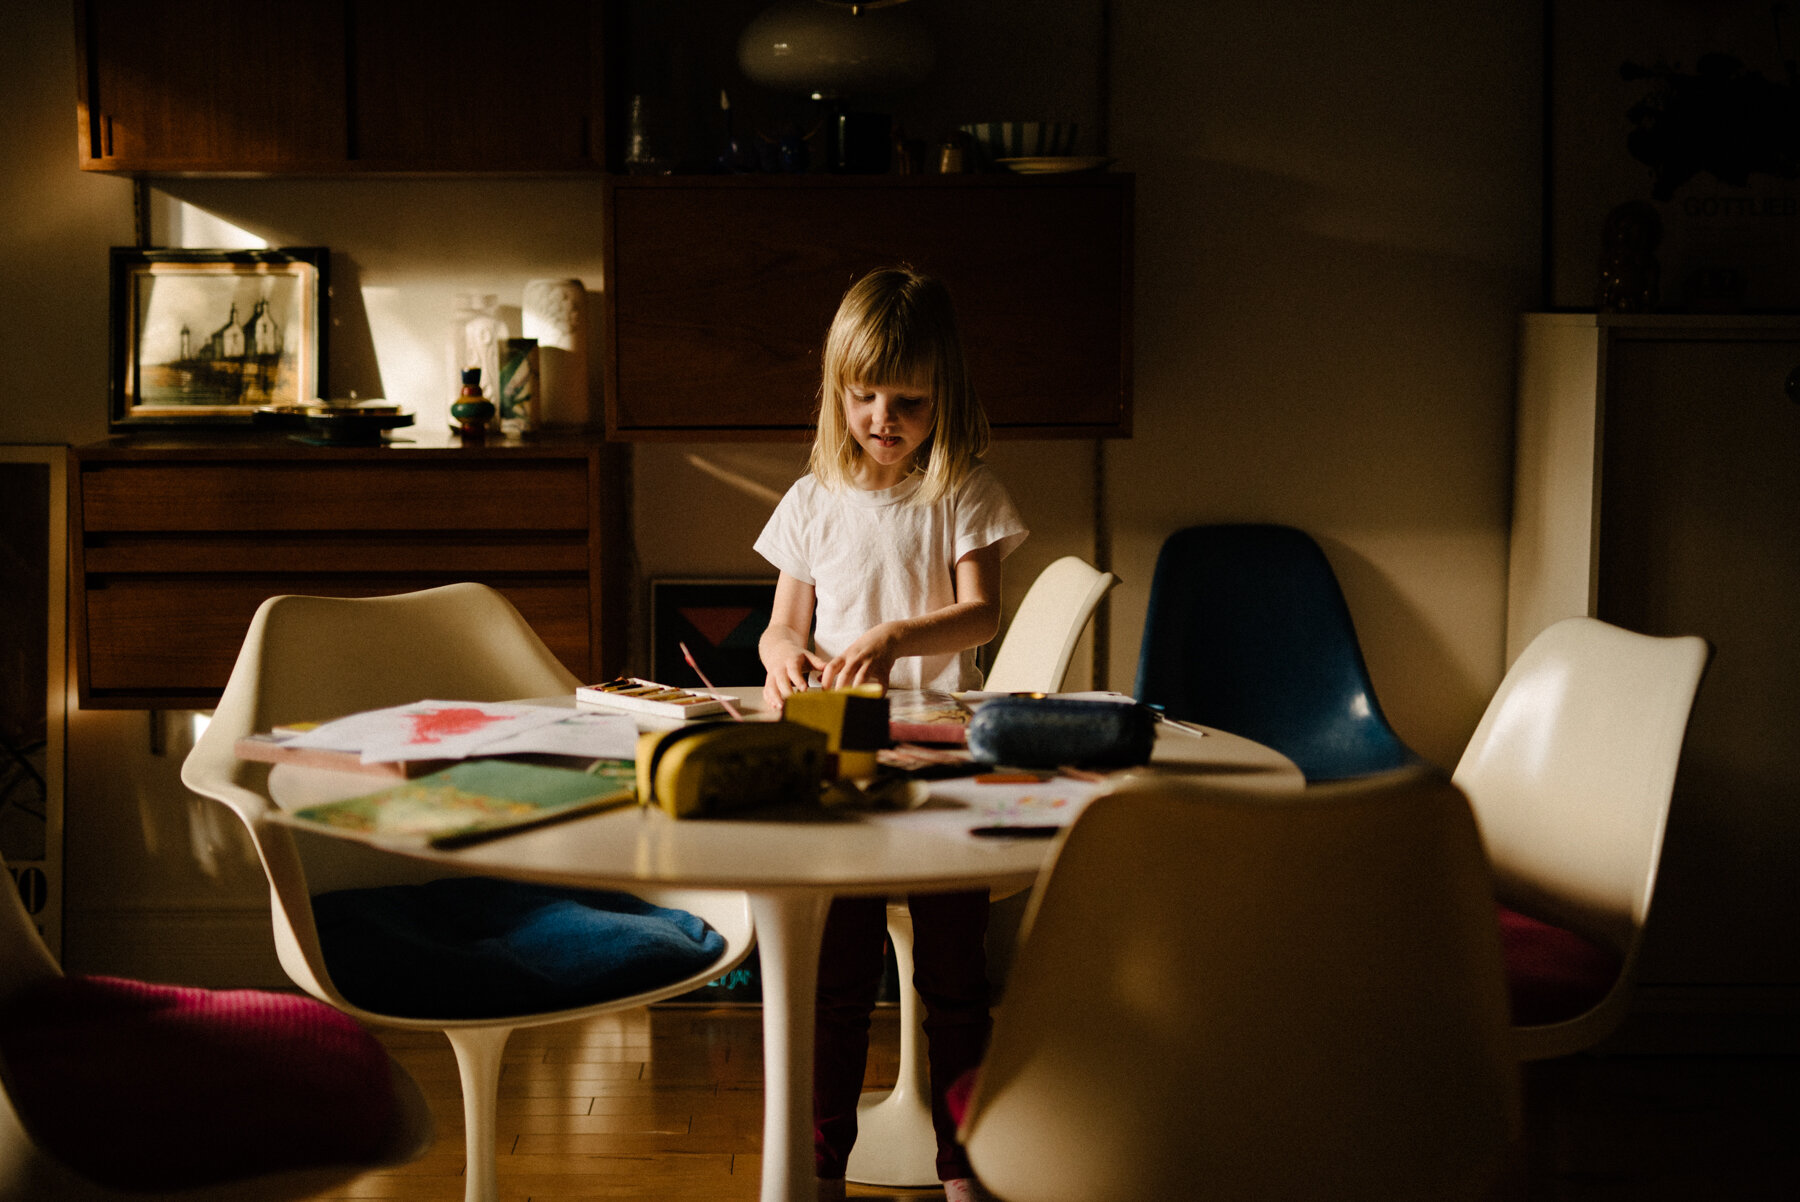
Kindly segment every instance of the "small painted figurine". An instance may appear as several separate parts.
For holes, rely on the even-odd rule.
[[[496,411],[493,403],[484,396],[481,390],[481,370],[478,366],[462,370],[463,385],[458,399],[451,405],[450,412],[456,423],[452,429],[462,438],[469,441],[481,441],[485,438]]]

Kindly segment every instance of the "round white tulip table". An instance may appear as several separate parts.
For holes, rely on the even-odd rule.
[[[742,817],[674,820],[656,808],[628,807],[532,829],[454,849],[384,844],[382,851],[467,872],[566,886],[628,890],[648,886],[744,892],[750,899],[762,971],[765,1078],[761,1202],[814,1202],[811,1095],[815,985],[824,918],[833,897],[843,895],[903,896],[910,893],[990,888],[997,896],[1031,887],[1055,840],[976,838],[941,813],[756,812]],[[1163,724],[1151,766],[1133,772],[1198,773],[1276,790],[1298,790],[1304,783],[1295,765],[1272,750],[1236,736]],[[926,1184],[936,1182],[928,1097],[920,1082],[907,1079],[858,1138],[858,1158],[925,1147]],[[370,791],[370,777],[281,764],[269,774],[270,795],[284,810]],[[760,707],[760,689],[728,689],[752,718]]]

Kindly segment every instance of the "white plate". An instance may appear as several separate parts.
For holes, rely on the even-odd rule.
[[[1115,162],[1114,158],[1103,156],[1054,156],[1044,157],[1003,158],[995,161],[1015,172],[1024,174],[1061,173],[1100,170]]]

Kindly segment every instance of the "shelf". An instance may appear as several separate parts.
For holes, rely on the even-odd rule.
[[[606,190],[605,370],[608,436],[621,439],[805,439],[812,428],[823,337],[841,295],[858,276],[876,267],[904,262],[943,279],[951,291],[978,393],[999,437],[1128,437],[1131,430],[1132,175],[1096,172],[1055,175],[863,176],[850,175],[609,177]]]

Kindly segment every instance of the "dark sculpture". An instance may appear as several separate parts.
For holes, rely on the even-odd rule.
[[[1795,65],[1787,62],[1788,82],[1771,81],[1759,72],[1747,70],[1737,57],[1717,53],[1700,56],[1691,75],[1663,63],[1650,68],[1626,61],[1619,70],[1625,81],[1656,80],[1653,90],[1627,111],[1634,128],[1626,140],[1630,154],[1653,170],[1652,198],[1667,202],[1681,185],[1703,171],[1726,185],[1745,187],[1751,174],[1761,173],[1785,180],[1800,177],[1800,90],[1794,83]]]

